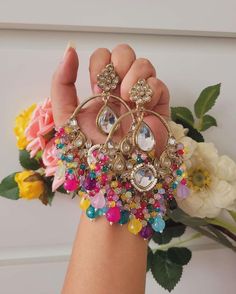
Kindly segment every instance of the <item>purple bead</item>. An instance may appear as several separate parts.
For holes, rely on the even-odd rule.
[[[96,180],[94,179],[90,179],[92,178],[88,177],[84,180],[83,185],[83,187],[87,190],[91,191],[92,190],[96,187]]]
[[[139,234],[140,234],[141,237],[145,239],[150,239],[152,236],[154,232],[152,228],[148,223],[145,227],[143,227]]]
[[[177,188],[177,196],[182,199],[183,199],[187,198],[190,193],[190,191],[188,187],[187,186],[180,183]]]

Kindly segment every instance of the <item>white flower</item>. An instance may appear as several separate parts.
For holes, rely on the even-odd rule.
[[[180,124],[175,123],[174,121],[169,121],[168,124],[172,133],[178,142],[182,137],[184,137],[185,136],[188,130],[189,129],[186,129]]]
[[[187,198],[183,199],[178,198],[176,199],[180,208],[190,215],[203,218],[206,217],[213,218],[221,213],[222,209],[235,210],[236,208],[236,164],[232,159],[225,155],[219,156],[216,148],[213,143],[198,143],[189,137],[186,136],[188,129],[184,129],[182,125],[177,124],[174,122],[169,122],[170,128],[177,141],[183,143],[185,152],[184,157],[184,162],[186,166],[188,178],[188,185],[190,189],[190,194]]]

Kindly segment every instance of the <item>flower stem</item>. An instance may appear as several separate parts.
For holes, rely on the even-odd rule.
[[[222,227],[228,230],[232,233],[236,234],[236,226],[230,223],[229,223],[222,219],[216,218],[212,219],[207,219],[207,222],[210,224]]]
[[[187,239],[178,241],[179,242],[171,243],[171,242],[167,244],[161,245],[160,244],[156,250],[166,250],[172,247],[177,247],[181,245],[189,242],[193,240],[201,237],[202,235],[202,233],[198,233],[200,232],[196,233],[192,235],[188,238]]]

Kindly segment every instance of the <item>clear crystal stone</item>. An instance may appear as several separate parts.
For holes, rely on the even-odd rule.
[[[154,148],[155,142],[154,136],[151,130],[147,124],[143,122],[142,123],[137,133],[136,137],[136,141],[140,149],[144,151],[150,151]]]
[[[168,144],[173,145],[177,142],[176,141],[174,137],[170,137],[168,140]]]
[[[117,117],[113,110],[108,106],[105,106],[101,111],[99,114],[98,121],[98,125],[104,133],[109,134],[109,133],[114,125],[117,119]]]
[[[155,177],[153,172],[151,168],[147,166],[143,166],[136,170],[136,171],[133,178],[136,185],[142,189],[146,189],[147,188],[155,181]]]
[[[69,121],[70,125],[70,126],[74,127],[78,125],[77,119],[75,118],[70,119],[70,123]]]

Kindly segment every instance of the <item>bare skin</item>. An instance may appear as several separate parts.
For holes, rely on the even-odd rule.
[[[70,260],[63,288],[62,294],[143,294],[145,290],[147,243],[143,239],[129,233],[126,226],[110,225],[103,217],[91,222],[83,213],[76,235]],[[141,78],[146,79],[154,93],[151,101],[147,107],[167,118],[169,117],[169,93],[165,84],[156,77],[156,72],[151,62],[144,58],[137,58],[133,49],[124,43],[115,47],[111,52],[105,48],[99,48],[91,55],[89,69],[91,86],[93,94],[99,93],[96,83],[96,76],[108,63],[113,62],[116,71],[121,78],[121,82],[115,93],[127,101],[133,107],[129,100],[129,89]],[[57,126],[63,125],[78,105],[79,101],[74,83],[76,81],[79,62],[78,56],[74,48],[69,47],[66,52],[53,77],[51,91],[54,119]],[[96,116],[101,104],[96,98],[79,116],[79,123],[85,134],[89,134],[95,144],[104,142],[105,138],[96,128]],[[146,115],[145,120],[151,128],[157,139],[157,154],[163,149],[166,139],[166,132],[164,126],[152,115]],[[118,115],[124,113],[124,109],[115,102],[112,106]],[[125,127],[121,125],[119,136],[124,135]]]

